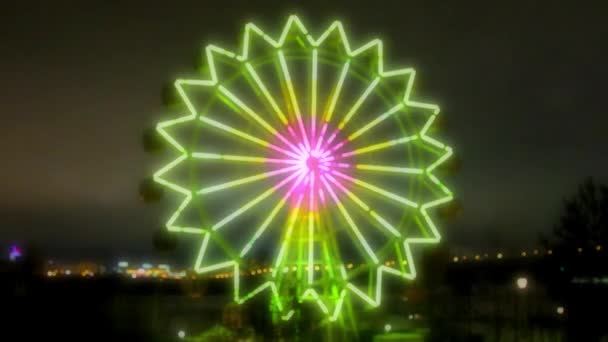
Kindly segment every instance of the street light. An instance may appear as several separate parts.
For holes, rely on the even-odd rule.
[[[516,281],[516,282],[518,289],[523,290],[527,288],[528,284],[528,279],[525,277],[519,277]]]
[[[180,339],[184,339],[186,334],[185,335],[185,331],[183,330],[179,330],[178,332],[178,336]]]
[[[520,337],[521,330],[527,320],[528,314],[527,309],[528,309],[527,305],[526,296],[522,295],[523,296],[516,296],[515,306],[515,310],[517,317],[516,331],[517,341],[521,341],[521,335]],[[516,280],[516,285],[518,290],[524,294],[528,286],[528,277],[518,277]]]

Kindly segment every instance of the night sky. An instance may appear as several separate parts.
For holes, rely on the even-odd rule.
[[[557,218],[562,199],[587,175],[608,182],[608,116],[605,107],[608,76],[606,6],[602,1],[533,1],[475,2],[383,1],[301,1],[297,2],[227,1],[149,1],[133,2],[109,0],[103,1],[8,1],[0,7],[0,114],[0,152],[4,158],[0,171],[0,243],[33,241],[53,256],[68,257],[143,255],[152,251],[152,235],[172,208],[169,202],[149,206],[139,201],[137,189],[141,180],[152,173],[163,160],[145,153],[141,143],[142,132],[168,113],[161,104],[161,86],[180,76],[191,75],[198,50],[209,42],[235,49],[246,21],[254,21],[269,32],[279,32],[289,14],[299,14],[307,26],[320,32],[335,19],[342,19],[350,36],[359,44],[377,36],[385,41],[387,58],[394,64],[417,68],[416,98],[440,104],[445,120],[444,137],[454,148],[462,167],[447,179],[462,204],[464,213],[455,222],[442,225],[449,245],[459,248],[489,248],[536,244],[538,232],[548,231]]]

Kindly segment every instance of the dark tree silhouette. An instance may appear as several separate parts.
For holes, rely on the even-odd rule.
[[[154,203],[159,201],[162,199],[164,192],[163,188],[158,184],[150,177],[148,177],[141,182],[139,186],[139,193],[140,199],[146,203]]]
[[[587,178],[579,187],[577,192],[571,197],[565,200],[561,217],[553,232],[556,247],[593,248],[599,245],[607,247],[608,241],[608,186],[596,183],[592,178]]]
[[[163,151],[165,147],[165,143],[160,135],[153,126],[143,131],[142,140],[143,147],[146,152],[155,153]]]

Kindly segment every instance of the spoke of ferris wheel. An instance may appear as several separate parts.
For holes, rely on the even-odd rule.
[[[342,215],[366,252],[371,260],[376,264],[378,264],[379,260],[360,231],[348,212],[342,203],[338,198],[333,189],[327,182],[326,178],[322,174],[321,180],[326,189],[333,201],[338,207]]]
[[[276,277],[277,272],[280,271],[281,264],[287,250],[287,248],[296,220],[297,222],[297,218],[302,202],[303,198],[303,194],[300,194],[296,203],[296,205],[291,214],[289,220],[288,226],[285,235],[282,240],[281,249],[280,247],[279,253],[275,262],[275,266],[272,275],[274,277]]]
[[[338,133],[341,131],[339,128],[335,128],[334,130],[325,143],[324,142],[321,149],[324,150],[328,150],[328,148],[332,146],[331,144],[335,138],[336,138]]]
[[[288,120],[282,110],[281,110],[263,82],[250,63],[246,63],[246,68],[249,73],[260,90],[283,124],[286,125],[288,124]]]
[[[201,189],[196,193],[201,194],[207,194],[243,185],[275,176],[289,172],[295,170],[302,168],[300,165],[293,165],[288,167],[282,168],[276,170],[265,172],[250,176],[219,184],[207,187]]]
[[[305,147],[301,142],[297,147],[299,148],[299,154],[300,152],[301,156],[304,156],[308,154],[308,153]]]
[[[219,129],[241,138],[257,144],[261,146],[269,148],[293,158],[299,158],[298,155],[283,148],[279,147],[264,140],[258,138],[225,124],[213,119],[201,115],[199,118],[202,122]]]
[[[308,220],[309,218],[308,227],[308,263],[308,284],[312,284],[314,281],[314,239],[315,225],[315,221],[319,221],[318,215],[316,211],[311,211],[307,214],[309,215]]]
[[[363,93],[357,100],[351,108],[347,113],[341,122],[337,127],[342,130],[351,119],[356,113],[361,106],[379,83],[380,79],[378,76],[370,84]]]
[[[325,158],[329,156],[331,152],[332,151],[327,151],[323,152],[320,156],[321,158]]]
[[[322,162],[330,162],[336,159],[335,158],[335,157],[331,155],[326,156],[325,157],[326,153],[323,153],[320,157],[319,161]]]
[[[313,211],[315,206],[315,198],[314,194],[315,182],[315,174],[311,171],[309,171],[308,174],[310,176],[308,180],[309,197],[308,198],[309,201],[308,206],[309,211]]]
[[[191,157],[196,159],[215,160],[220,160],[234,162],[254,163],[263,164],[283,164],[292,165],[301,163],[300,161],[292,159],[269,158],[263,157],[253,156],[233,155],[213,153],[199,152],[193,152]]]
[[[246,114],[261,126],[280,140],[288,147],[295,151],[295,146],[273,127],[258,114],[252,109],[248,106],[235,95],[222,85],[219,85],[218,90],[235,105],[244,113]]]
[[[331,99],[329,103],[329,107],[325,115],[325,121],[330,122],[333,114],[344,83],[346,76],[347,76],[350,64],[350,60],[344,64],[344,65],[341,71],[338,82],[332,93]]]
[[[348,152],[341,154],[341,157],[347,157],[367,153],[384,149],[389,148],[396,145],[408,143],[408,142],[419,139],[417,135],[412,136],[408,136],[379,143],[374,144],[370,145]]]
[[[325,136],[327,129],[327,122],[324,122],[322,126],[321,131],[317,139],[315,149],[318,150],[321,148],[323,140],[325,137]]]
[[[355,164],[355,168],[361,170],[373,171],[393,173],[414,174],[423,174],[423,169],[403,167],[391,166],[382,165],[364,164]]]
[[[342,141],[338,142],[334,145],[326,150],[329,152],[332,153],[336,151],[345,145],[348,141],[348,139],[343,139]]]
[[[284,179],[276,185],[268,189],[227,216],[214,225],[210,228],[214,231],[219,229],[228,223],[248,210],[262,201],[284,186],[293,179],[299,175],[299,173],[294,173]]]
[[[279,58],[279,61],[284,79],[287,86],[288,91],[291,102],[291,104],[299,126],[305,146],[310,150],[310,143],[305,129],[300,110],[291,78],[287,65],[283,51],[279,50],[277,53]]]
[[[399,111],[405,106],[402,102],[390,109],[386,112],[380,115],[371,121],[349,136],[348,138],[349,142],[354,140],[377,125],[381,122],[385,120]]]
[[[332,169],[336,168],[351,169],[354,167],[354,164],[345,163],[341,162],[332,162],[330,163],[329,163],[328,167],[331,167]]]
[[[240,253],[240,257],[245,256],[253,246],[256,240],[263,234],[279,211],[285,204],[297,186],[301,183],[304,178],[306,174],[303,172],[299,172],[300,176],[298,178],[290,187],[288,191],[271,211],[270,213],[261,225],[256,231],[253,236],[248,242]]]
[[[311,101],[310,106],[311,124],[310,122],[311,128],[311,145],[315,141],[316,133],[316,126],[317,104],[317,85],[318,53],[317,49],[313,49],[312,54],[312,60],[311,91]]]
[[[308,274],[307,276],[308,284],[312,284],[314,276],[314,216],[316,212],[315,207],[315,196],[314,192],[315,188],[315,175],[311,172],[309,187],[309,197],[308,220],[308,261],[307,265],[308,269]]]
[[[336,170],[332,170],[331,172],[339,177],[354,183],[362,187],[372,191],[383,196],[391,199],[398,202],[414,208],[418,208],[419,206],[418,204],[408,199],[393,193],[382,188],[366,182],[354,177],[352,177],[341,172]]]
[[[326,178],[330,180],[333,183],[343,192],[365,212],[370,214],[376,221],[390,233],[396,237],[400,237],[401,235],[398,230],[385,219],[369,207],[366,203],[353,193],[345,187],[337,180],[330,174],[325,174]]]
[[[392,108],[388,111],[379,116],[345,139],[341,141],[330,147],[328,146],[325,149],[330,152],[334,152],[344,146],[347,142],[352,141],[361,135],[398,111],[405,106],[403,104],[399,104]],[[341,122],[341,126],[336,130],[328,141],[327,146],[331,143],[335,137],[338,131],[340,131],[343,126]],[[342,123],[345,125],[347,121]]]
[[[325,122],[330,122],[332,116],[334,112],[338,97],[339,97],[343,86],[344,81],[348,73],[350,61],[343,66],[338,83],[332,94],[332,98],[330,101],[330,106],[326,115]],[[336,127],[325,143],[321,145],[321,149],[324,150],[330,145],[340,131],[340,127]]]

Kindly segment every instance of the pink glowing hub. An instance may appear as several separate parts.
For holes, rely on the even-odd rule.
[[[343,191],[347,191],[348,173],[348,169],[352,168],[352,164],[341,159],[348,155],[348,140],[341,138],[339,129],[331,128],[327,122],[320,124],[313,121],[309,126],[300,121],[294,125],[286,126],[284,132],[276,132],[276,142],[270,146],[271,154],[267,159],[270,173],[279,174],[275,187],[284,189],[283,195],[291,204],[310,211],[314,211],[326,205],[329,199],[335,202]]]

